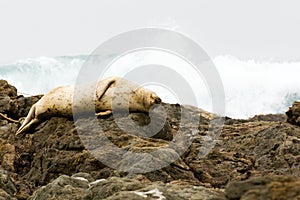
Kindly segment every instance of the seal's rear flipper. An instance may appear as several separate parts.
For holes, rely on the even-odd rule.
[[[30,121],[31,122],[25,125],[16,132],[16,135],[19,135],[24,132],[30,130],[33,126],[34,125],[38,124],[39,122],[40,124],[40,120],[38,119],[32,119],[34,120]]]
[[[41,120],[36,119],[35,116],[36,104],[34,104],[31,108],[27,116],[19,129],[17,130],[16,135],[18,135],[25,131],[29,130],[33,124],[35,124],[39,122]]]

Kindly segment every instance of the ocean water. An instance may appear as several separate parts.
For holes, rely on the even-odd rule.
[[[300,100],[300,62],[260,62],[253,60],[240,60],[232,56],[225,55],[214,58],[213,61],[221,77],[224,86],[226,110],[225,114],[230,117],[237,118],[246,118],[251,117],[257,114],[284,113],[294,100]],[[5,65],[0,66],[0,79],[5,79],[11,84],[17,87],[19,93],[26,96],[39,94],[43,94],[57,86],[74,84],[78,75],[80,69],[89,56],[63,56],[61,57],[46,57],[32,58]],[[211,112],[210,99],[210,97],[206,92],[201,98],[204,99],[203,104],[197,105]],[[163,101],[174,103],[175,99],[170,95],[162,90],[157,93],[163,97]],[[130,65],[129,58],[126,59],[119,65]],[[116,70],[110,73],[112,74],[116,73]]]

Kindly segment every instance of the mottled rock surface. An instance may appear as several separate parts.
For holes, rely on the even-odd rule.
[[[187,199],[220,200],[225,200],[224,193],[222,190],[216,189],[209,189],[202,186],[196,186],[185,184],[179,182],[175,183],[152,182],[141,177],[123,178],[117,177],[110,177],[106,179],[100,179],[92,181],[89,181],[83,177],[77,176],[70,177],[65,175],[64,174],[46,186],[42,187],[36,191],[34,193],[28,200],[37,200],[50,199],[56,196],[58,200],[71,199],[75,200],[106,199],[131,199],[129,200],[135,199],[139,200],[142,199],[169,199],[176,200]]]
[[[0,118],[0,199],[152,199],[263,199],[268,196],[272,199],[280,199],[281,191],[289,191],[292,199],[296,199],[299,191],[300,163],[300,127],[289,121],[291,115],[287,114],[289,123],[284,115],[260,115],[247,120],[220,118],[195,107],[167,104],[163,104],[166,114],[161,110],[154,111],[152,116],[156,119],[150,127],[151,119],[148,115],[141,113],[121,114],[97,119],[93,116],[87,116],[74,122],[72,119],[54,117],[41,123],[33,130],[22,136],[14,136],[20,124]],[[5,81],[0,81],[0,112],[16,120],[21,120],[26,115],[30,108],[41,96],[29,97],[18,96],[16,89]],[[191,119],[200,115],[198,123],[192,123],[185,121],[180,117]],[[114,162],[120,171],[106,165],[106,161]],[[163,165],[161,169],[150,171],[156,164]],[[123,151],[121,158],[116,153],[116,148]],[[224,127],[211,122],[224,121]],[[135,173],[142,169],[147,173]],[[109,148],[112,143],[115,148]],[[294,108],[292,113],[297,113]]]
[[[226,194],[227,198],[231,200],[240,199],[254,200],[261,199],[280,199],[295,200],[300,199],[300,178],[291,177],[287,176],[267,176],[265,177],[258,177],[243,181],[231,182],[226,186]]]

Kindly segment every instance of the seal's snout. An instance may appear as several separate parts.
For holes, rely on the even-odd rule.
[[[151,94],[152,99],[154,100],[154,104],[161,104],[162,102],[162,100],[155,94]]]
[[[156,98],[155,99],[155,104],[161,104],[162,102],[160,98],[158,97]]]

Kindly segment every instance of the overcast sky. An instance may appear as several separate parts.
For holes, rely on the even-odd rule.
[[[134,29],[148,27],[156,27],[174,29],[187,35],[201,45],[212,58],[218,55],[227,54],[235,56],[241,59],[260,59],[288,61],[300,61],[300,0],[250,0],[246,1],[238,0],[182,0],[178,1],[174,0],[86,0],[82,1],[66,0],[53,0],[49,1],[31,0],[22,1],[10,0],[0,0],[0,64],[10,63],[22,59],[43,56],[55,56],[89,54],[104,41],[117,34]]]

